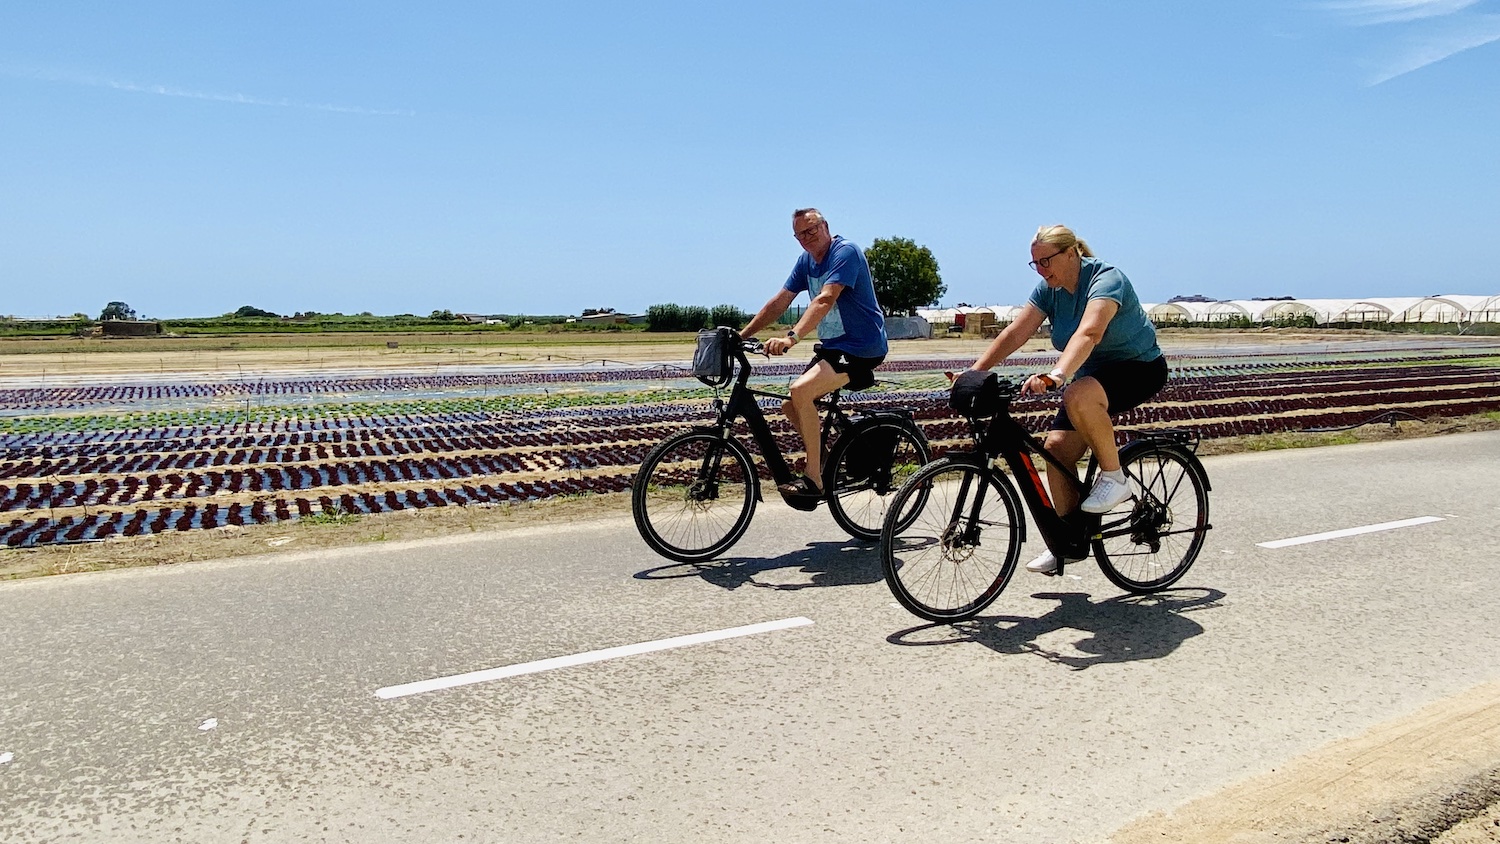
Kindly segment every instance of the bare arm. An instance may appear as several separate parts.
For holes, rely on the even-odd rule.
[[[812,299],[808,308],[800,318],[794,328],[800,337],[812,333],[830,311],[844,289],[843,285],[835,283],[824,284],[818,296]]]
[[[1045,319],[1045,315],[1029,301],[1017,316],[992,342],[988,348],[970,368],[981,371],[991,369],[1019,349],[1037,330]]]
[[[767,326],[772,324],[784,314],[796,296],[795,292],[782,289],[766,303],[744,328],[740,333],[742,337],[749,338],[754,336],[756,332]]]
[[[793,329],[800,337],[815,330],[834,305],[845,286],[835,283],[829,283],[823,285],[818,295],[812,299],[809,306],[799,319]],[[767,341],[767,350],[770,354],[777,355],[785,353],[796,343],[788,337],[774,337]]]
[[[1054,370],[1062,373],[1057,384],[1049,385],[1041,375],[1031,376],[1023,385],[1022,392],[1039,394],[1065,383],[1087,359],[1100,342],[1110,322],[1119,309],[1119,304],[1109,299],[1096,299],[1089,302],[1079,326],[1064,349]]]
[[[1070,339],[1059,360],[1056,368],[1061,370],[1066,378],[1071,377],[1086,360],[1101,341],[1109,324],[1119,309],[1119,303],[1106,299],[1094,299],[1089,302],[1079,326]]]

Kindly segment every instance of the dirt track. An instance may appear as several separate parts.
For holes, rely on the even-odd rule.
[[[0,340],[0,378],[129,373],[238,373],[246,371],[311,371],[329,369],[568,364],[608,361],[629,363],[690,360],[694,343],[691,335],[536,334],[513,338],[503,335],[492,342],[477,342],[472,335],[391,335],[324,335],[229,338],[173,338],[134,340]],[[1249,345],[1294,347],[1307,344],[1356,346],[1370,341],[1421,342],[1434,339],[1459,342],[1494,338],[1429,338],[1373,332],[1199,331],[1166,329],[1158,335],[1166,351],[1219,350]],[[898,340],[891,343],[891,357],[978,357],[989,341],[972,337],[938,337],[925,340]],[[1048,340],[1032,340],[1022,351],[1051,351]]]

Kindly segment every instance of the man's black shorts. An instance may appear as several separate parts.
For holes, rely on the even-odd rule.
[[[842,351],[825,348],[822,343],[814,345],[814,356],[804,371],[810,370],[817,365],[820,360],[826,360],[835,371],[849,376],[849,382],[845,389],[855,391],[869,389],[875,382],[873,370],[885,360],[885,355],[874,357],[862,357],[850,355]]]
[[[1167,382],[1169,371],[1165,357],[1161,356],[1151,361],[1123,361],[1104,364],[1085,377],[1092,377],[1100,383],[1108,398],[1108,413],[1112,416],[1137,407],[1153,397]],[[1054,430],[1076,430],[1068,416],[1065,407],[1060,407],[1050,427]]]

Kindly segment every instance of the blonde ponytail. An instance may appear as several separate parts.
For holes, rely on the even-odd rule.
[[[1069,228],[1059,224],[1054,225],[1046,225],[1039,227],[1032,243],[1046,243],[1061,251],[1075,248],[1082,257],[1095,257],[1093,252],[1085,241],[1080,238]]]

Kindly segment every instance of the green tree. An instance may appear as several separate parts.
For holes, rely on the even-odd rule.
[[[737,329],[749,322],[751,316],[736,306],[723,304],[712,307],[708,327],[729,326]]]
[[[279,318],[279,314],[271,312],[251,306],[247,305],[239,308],[231,315],[238,318],[260,317],[265,318]]]
[[[99,320],[133,320],[136,316],[136,311],[125,303],[118,301],[114,301],[107,304],[100,315]]]
[[[870,269],[877,301],[887,316],[913,314],[916,308],[936,304],[947,290],[940,277],[938,262],[929,248],[917,245],[912,239],[895,237],[888,239],[877,238],[865,252]]]

